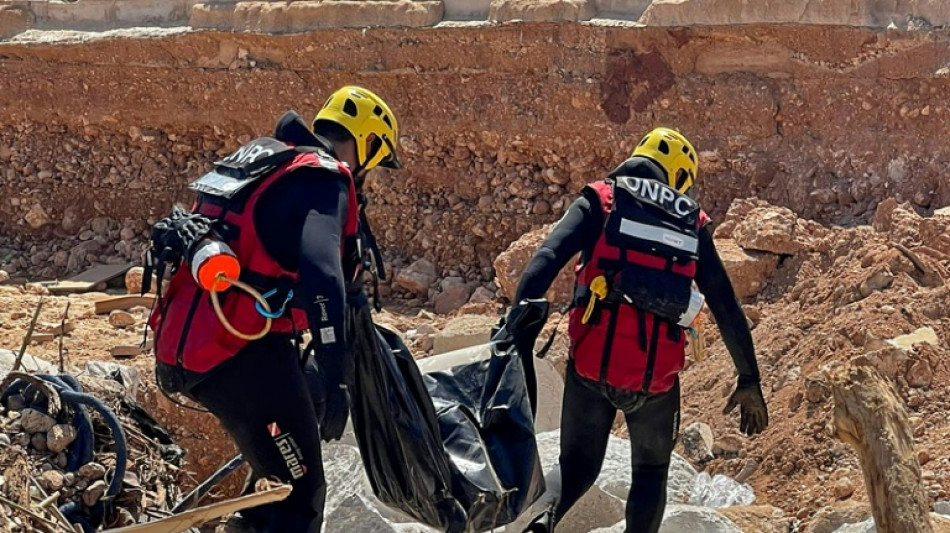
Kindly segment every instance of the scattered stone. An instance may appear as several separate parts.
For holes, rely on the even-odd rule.
[[[0,433],[0,446],[8,446],[12,443],[11,439],[9,435],[5,433]]]
[[[835,482],[834,489],[835,497],[839,500],[843,500],[848,498],[855,492],[855,486],[853,481],[849,477],[844,477]]]
[[[13,411],[20,411],[25,408],[26,403],[24,397],[20,394],[11,394],[6,401],[6,406],[8,410]]]
[[[739,246],[746,250],[762,251],[777,254],[791,255],[801,250],[802,246],[796,239],[796,229],[798,216],[788,208],[769,206],[755,208],[739,220],[732,232],[733,237]]]
[[[950,516],[950,501],[942,500],[944,501],[936,501],[933,508],[934,512],[941,515]]]
[[[47,493],[55,492],[61,490],[65,484],[65,478],[63,474],[56,470],[50,470],[43,473],[39,476],[39,480],[40,484]]]
[[[0,270],[0,284],[2,284],[10,280],[10,276],[8,272],[4,270]]]
[[[750,459],[745,462],[737,475],[736,474],[735,480],[740,483],[744,483],[750,479],[758,469],[759,463],[754,459]]]
[[[21,411],[20,423],[23,430],[29,433],[47,432],[56,425],[55,419],[46,414],[31,408],[26,408]]]
[[[819,509],[808,523],[805,530],[814,533],[833,533],[843,525],[861,522],[871,516],[871,509],[867,503],[846,502],[836,502],[830,506]]]
[[[443,314],[449,313],[458,309],[467,303],[470,296],[470,289],[462,277],[447,277],[441,283],[441,291],[434,297],[434,308],[436,313]]]
[[[905,377],[909,386],[916,388],[929,388],[933,380],[933,370],[927,360],[923,359],[916,359],[911,362]]]
[[[484,287],[477,287],[470,298],[468,303],[492,303],[495,298],[493,292]]]
[[[831,388],[824,376],[818,373],[814,373],[805,378],[805,397],[810,403],[817,404],[824,402],[831,396]]]
[[[717,439],[712,450],[713,454],[717,457],[737,457],[742,447],[742,442],[740,438],[734,435],[726,435]]]
[[[447,322],[444,328],[435,335],[433,346],[433,355],[449,352],[473,346],[481,345],[489,342],[491,329],[499,320],[494,317],[478,315],[460,315]]]
[[[90,462],[80,467],[77,472],[80,477],[88,481],[95,481],[104,478],[107,469],[101,464],[94,462]]]
[[[794,518],[788,517],[784,511],[770,505],[761,505],[757,506],[736,506],[719,509],[720,513],[730,520],[741,530],[745,533],[790,533],[793,529],[795,522]]]
[[[108,486],[104,480],[97,480],[86,488],[82,495],[82,500],[85,505],[91,507],[95,505],[102,497],[107,490]]]
[[[395,278],[394,284],[417,295],[425,295],[430,287],[436,280],[438,275],[435,265],[426,259],[419,259],[398,273]]]
[[[669,506],[664,514],[663,524],[660,529],[660,533],[742,533],[740,529],[727,518],[713,509],[688,505],[674,504]]]
[[[59,424],[52,427],[47,434],[47,445],[50,452],[57,453],[62,452],[76,439],[77,431],[75,427],[67,424]]]
[[[772,275],[778,264],[778,256],[768,253],[742,250],[732,239],[721,239],[714,242],[732,283],[737,297],[742,298],[748,298],[756,295],[765,287],[767,279]]]
[[[46,452],[48,448],[47,447],[47,438],[45,433],[34,433],[31,437],[31,444],[34,449],[40,452]]]
[[[125,282],[126,289],[129,294],[141,294],[142,284],[143,286],[144,268],[142,267],[133,267],[126,273]],[[157,289],[156,285],[153,281],[151,292],[155,292]]]
[[[711,427],[707,424],[700,422],[694,422],[685,429],[682,436],[682,440],[684,451],[684,456],[695,464],[702,464],[714,458],[713,451],[714,439]]]
[[[51,221],[50,217],[44,208],[38,204],[34,204],[24,216],[24,220],[32,229],[38,229],[50,223]]]
[[[888,344],[906,351],[912,349],[914,345],[923,343],[935,346],[939,346],[940,342],[934,329],[930,327],[922,327],[907,335],[902,335],[886,341]]]
[[[125,328],[133,326],[136,324],[136,319],[130,312],[119,310],[113,310],[109,316],[109,321],[112,326],[118,328]]]

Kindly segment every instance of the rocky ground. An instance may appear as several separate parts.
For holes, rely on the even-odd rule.
[[[829,372],[845,364],[870,365],[892,380],[910,415],[925,491],[935,509],[946,512],[950,495],[950,425],[944,415],[948,412],[950,316],[950,212],[921,217],[911,206],[888,199],[880,204],[870,224],[846,228],[824,226],[759,200],[737,200],[715,232],[717,243],[751,322],[772,417],[769,431],[750,440],[738,434],[736,417],[719,413],[734,382],[731,362],[714,327],[706,327],[707,359],[691,363],[683,375],[683,454],[697,470],[713,475],[723,474],[752,486],[756,505],[767,505],[777,524],[795,524],[807,531],[834,531],[831,525],[863,521],[869,517],[868,501],[858,460],[851,449],[832,435]],[[29,347],[29,353],[55,362],[59,358],[58,327],[68,301],[71,328],[63,339],[67,366],[80,369],[88,361],[111,360],[110,347],[140,342],[146,309],[96,316],[93,303],[102,293],[62,297],[46,296],[37,332],[54,332],[53,339]],[[503,306],[487,295],[448,314],[417,307],[423,300],[398,303],[377,318],[401,332],[419,358],[485,341]],[[234,453],[233,446],[207,415],[180,409],[155,392],[148,355],[121,361],[144,376],[138,395],[190,453],[187,469],[198,477],[206,475]],[[17,348],[44,287],[12,284],[0,285],[0,346]],[[525,236],[497,259],[500,291],[509,290],[544,230]],[[463,283],[435,276],[426,264],[404,270],[396,283],[406,288],[451,287]],[[555,367],[562,367],[567,352],[563,321],[550,358]],[[567,293],[569,274],[563,274],[550,297],[563,300]],[[558,324],[556,313],[549,322],[549,332]],[[624,437],[627,430],[618,423],[616,434]]]

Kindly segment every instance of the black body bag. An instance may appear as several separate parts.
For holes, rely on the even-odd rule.
[[[514,521],[545,489],[534,433],[533,405],[536,401],[534,387],[533,353],[518,352],[511,331],[539,333],[547,313],[547,302],[535,301],[523,306],[513,324],[503,325],[493,333],[490,358],[456,366],[447,371],[422,375],[412,356],[396,334],[373,323],[368,306],[354,307],[348,311],[348,332],[355,361],[351,401],[353,424],[365,468],[374,492],[381,501],[430,526],[454,533],[485,531]]]

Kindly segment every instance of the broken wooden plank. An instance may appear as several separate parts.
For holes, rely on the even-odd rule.
[[[71,282],[85,282],[95,284],[102,283],[106,283],[123,275],[134,266],[131,264],[124,264],[122,265],[99,265],[86,270],[81,273],[65,280]]]
[[[64,280],[50,283],[49,284],[43,283],[52,295],[64,295],[91,292],[97,289],[99,284],[90,282]]]
[[[136,295],[123,295],[100,299],[95,301],[95,314],[106,314],[116,310],[126,310],[140,306],[145,307],[150,309],[154,304],[155,296],[151,295],[140,296]]]
[[[75,329],[75,324],[67,320],[63,323],[44,323],[37,326],[36,331],[43,334],[49,334],[55,336],[65,335],[71,332]],[[34,334],[34,339],[37,337]]]
[[[130,358],[147,353],[153,348],[153,340],[148,340],[143,348],[142,344],[126,345],[122,345],[114,346],[110,351],[113,358],[120,359]]]
[[[216,503],[188,511],[149,523],[107,530],[103,533],[181,533],[189,529],[242,510],[283,500],[289,496],[292,488],[288,485],[279,485],[261,492]]]
[[[38,334],[34,333],[31,338],[31,344],[43,344],[55,340],[56,335],[49,333],[44,333]]]

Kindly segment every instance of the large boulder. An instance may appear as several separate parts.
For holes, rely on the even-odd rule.
[[[433,299],[434,309],[436,313],[445,314],[455,311],[467,303],[471,294],[471,289],[461,277],[449,277],[442,280],[440,284],[440,290]]]
[[[798,216],[789,209],[785,208],[768,206],[769,207],[757,207],[751,210],[743,217],[737,221],[732,233],[735,240],[743,249],[789,255],[797,252],[803,248],[796,235]]]
[[[418,295],[427,295],[429,287],[436,281],[438,274],[435,265],[426,259],[419,259],[406,268],[399,271],[394,280],[394,284],[403,289]]]
[[[765,286],[768,279],[774,272],[778,264],[778,256],[768,253],[749,251],[744,250],[731,239],[716,239],[715,245],[728,274],[738,298],[750,298],[759,293]]]
[[[745,533],[789,533],[793,530],[795,519],[786,515],[783,510],[769,505],[759,505],[755,506],[736,506],[719,509],[718,512],[730,520]]]
[[[498,322],[498,318],[494,317],[478,315],[460,315],[446,323],[445,327],[435,335],[433,349],[434,355],[488,343],[490,339],[491,330]]]
[[[514,299],[517,288],[525,268],[553,227],[553,223],[526,234],[514,242],[496,258],[493,264],[496,275],[496,281],[503,295],[510,300]],[[573,294],[574,279],[572,264],[562,269],[548,292],[547,297],[554,305],[559,306],[570,302]]]

